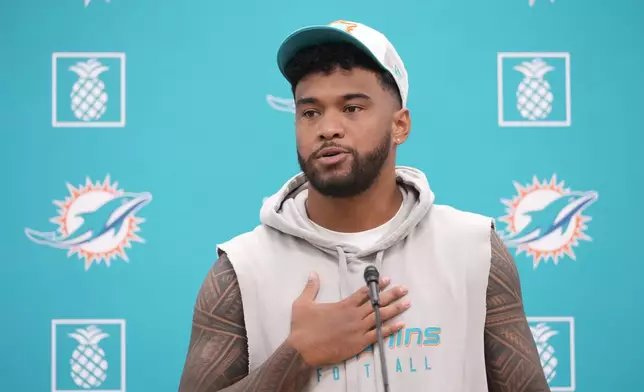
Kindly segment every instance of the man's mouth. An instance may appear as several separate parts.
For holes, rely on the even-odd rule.
[[[326,158],[336,156],[342,154],[347,153],[347,151],[341,148],[335,147],[329,147],[323,149],[318,153],[318,157],[321,158]]]
[[[316,159],[318,163],[327,166],[332,166],[338,164],[344,160],[349,154],[347,151],[341,148],[333,147],[328,147],[330,148],[325,148],[319,152]]]

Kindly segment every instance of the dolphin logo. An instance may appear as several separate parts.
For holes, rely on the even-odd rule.
[[[503,238],[504,242],[509,246],[517,246],[540,240],[545,237],[556,231],[562,233],[566,232],[572,223],[574,218],[598,199],[598,193],[594,191],[586,192],[572,192],[569,194],[563,195],[552,201],[542,208],[529,211],[523,212],[524,215],[530,218],[529,224],[518,232]]]
[[[529,5],[530,7],[534,6],[534,5],[536,2],[536,0],[529,0]],[[550,0],[550,2],[554,4],[555,0]]]
[[[61,249],[67,249],[84,245],[102,237],[107,234],[115,235],[120,231],[127,218],[133,215],[150,202],[152,198],[151,194],[147,192],[140,193],[126,193],[109,200],[96,208],[96,209],[78,214],[77,217],[82,219],[83,223],[73,232],[63,236],[58,236],[55,231],[51,232],[41,232],[26,228],[25,233],[29,239],[38,244],[45,245]]]
[[[296,112],[295,104],[293,98],[283,98],[274,96],[270,94],[266,96],[267,103],[274,109],[280,111],[294,113]]]

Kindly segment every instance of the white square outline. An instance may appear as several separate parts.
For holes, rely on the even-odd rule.
[[[553,392],[572,392],[576,390],[576,376],[575,349],[575,328],[574,317],[541,317],[533,316],[531,317],[527,317],[527,322],[565,322],[569,323],[570,327],[570,359],[571,381],[569,387],[552,387],[549,389]]]
[[[499,52],[497,55],[497,84],[498,106],[498,122],[500,127],[571,127],[571,80],[570,53],[566,52]],[[520,58],[522,57],[562,58],[565,60],[566,116],[565,121],[504,121],[504,115],[503,88],[503,59],[508,58]]]
[[[56,389],[56,326],[61,325],[86,324],[120,325],[121,333],[121,388],[117,390],[100,390],[100,392],[126,392],[126,344],[125,327],[126,323],[124,319],[52,319],[51,352],[51,392],[79,392],[80,390],[68,390]]]
[[[52,55],[52,126],[56,128],[66,127],[71,128],[90,128],[125,127],[126,119],[126,56],[124,52],[54,52]],[[57,120],[57,67],[56,60],[62,58],[92,58],[90,57],[103,58],[116,58],[120,59],[120,68],[121,73],[120,84],[121,91],[120,96],[121,101],[120,114],[120,121],[72,122],[61,122]]]

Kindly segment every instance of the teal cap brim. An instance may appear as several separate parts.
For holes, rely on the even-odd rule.
[[[311,26],[300,29],[294,32],[283,41],[278,51],[277,58],[278,66],[281,73],[286,77],[284,70],[286,65],[293,57],[297,53],[301,50],[314,45],[330,43],[346,43],[354,45],[371,57],[379,64],[381,63],[365,45],[351,34],[337,28],[322,25],[320,26]]]

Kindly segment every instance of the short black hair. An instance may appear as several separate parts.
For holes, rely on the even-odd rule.
[[[378,76],[379,82],[384,89],[390,91],[395,97],[400,107],[402,107],[402,100],[400,92],[396,83],[392,75],[381,67],[378,63],[365,53],[357,48],[353,45],[345,43],[329,43],[310,46],[300,51],[286,64],[284,71],[286,78],[291,85],[292,94],[295,94],[295,89],[299,81],[304,77],[312,73],[319,73],[329,74],[338,67],[346,70],[350,70],[354,68],[360,68],[375,72]]]

